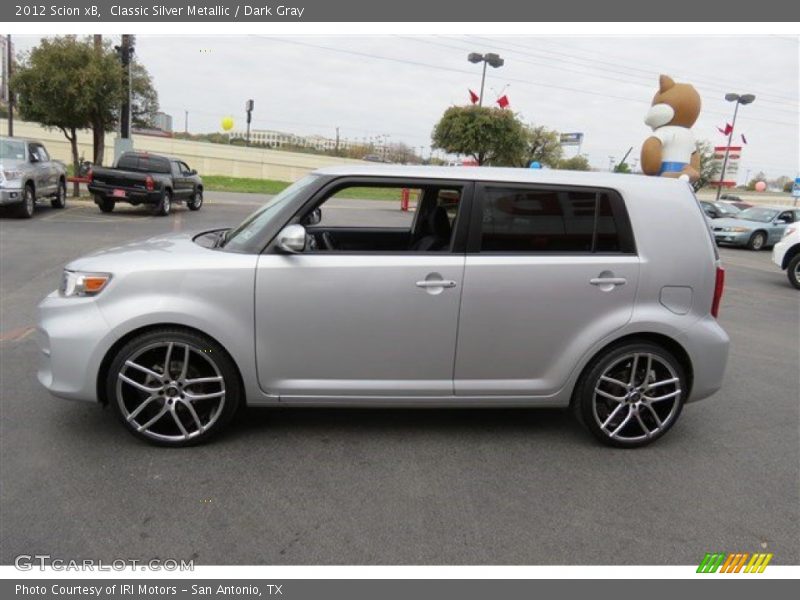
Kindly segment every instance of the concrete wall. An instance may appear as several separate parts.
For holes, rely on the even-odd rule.
[[[326,156],[243,147],[137,135],[133,137],[135,149],[170,155],[181,158],[202,175],[216,175],[287,181],[294,181],[320,167],[363,162],[358,160]],[[53,157],[71,165],[71,152],[69,143],[59,129],[48,130],[35,123],[14,121],[14,136],[37,139],[43,142]],[[91,131],[87,130],[78,133],[79,153],[89,161],[93,156]],[[106,135],[104,164],[110,165],[113,160],[114,134]],[[0,125],[0,135],[7,135],[7,121],[3,119]]]

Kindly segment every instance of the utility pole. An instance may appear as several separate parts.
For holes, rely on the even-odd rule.
[[[335,148],[335,155],[339,157],[340,136],[340,129],[337,125],[336,129]]]
[[[13,124],[13,119],[14,97],[10,84],[13,67],[13,57],[11,36],[9,33],[6,40],[6,49],[7,53],[6,62],[6,90],[8,97],[8,137],[14,137]]]
[[[188,135],[188,117],[189,113],[187,109],[184,110],[185,114],[185,122],[184,133]]]
[[[246,146],[250,146],[250,132],[251,124],[252,112],[254,108],[254,99],[249,99],[246,103]]]
[[[125,91],[123,97],[123,101],[120,110],[120,122],[119,135],[115,141],[115,162],[123,152],[133,150],[133,145],[131,137],[131,64],[134,51],[134,36],[130,34],[123,34],[121,44],[114,47],[119,56],[124,73],[125,85]]]

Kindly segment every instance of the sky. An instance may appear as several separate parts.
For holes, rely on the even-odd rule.
[[[721,146],[727,139],[716,129],[731,121],[734,105],[723,99],[727,92],[756,94],[756,102],[740,108],[734,143],[746,137],[740,168],[740,182],[762,170],[769,177],[800,175],[800,38],[785,36],[605,36],[601,37],[464,35],[326,36],[226,35],[222,36],[137,36],[136,55],[152,75],[163,110],[173,116],[175,130],[184,130],[184,111],[188,111],[189,130],[194,133],[221,131],[221,117],[233,115],[236,129],[244,128],[244,104],[249,97],[255,101],[252,128],[334,137],[339,126],[341,138],[360,140],[381,136],[429,151],[431,129],[448,106],[469,103],[469,89],[480,92],[481,66],[466,61],[468,52],[497,52],[506,62],[500,69],[487,69],[484,104],[492,104],[504,92],[523,121],[565,132],[584,132],[583,151],[594,168],[608,168],[612,159],[618,162],[632,146],[629,162],[638,158],[640,146],[651,132],[642,122],[662,73],[695,86],[703,99],[703,111],[693,130],[696,138]],[[15,36],[16,51],[26,51],[39,42],[39,36]],[[578,149],[566,147],[565,156],[573,156]]]

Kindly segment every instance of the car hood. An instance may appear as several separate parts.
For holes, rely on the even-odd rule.
[[[5,158],[0,159],[0,169],[8,170],[12,170],[17,169],[23,167],[26,163],[24,160]]]
[[[127,243],[96,251],[68,263],[65,268],[76,271],[121,273],[134,271],[163,270],[174,268],[186,269],[210,264],[227,253],[201,246],[193,241],[202,231],[171,233]]]
[[[711,220],[713,227],[744,227],[750,229],[754,229],[765,226],[766,224],[761,222],[744,219],[734,218],[720,218]]]

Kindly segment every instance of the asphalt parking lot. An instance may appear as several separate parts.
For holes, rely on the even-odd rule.
[[[205,208],[195,214],[180,206],[167,218],[153,217],[144,210],[124,207],[107,216],[90,203],[71,203],[64,211],[42,208],[31,221],[0,218],[0,563],[9,565],[17,554],[47,554],[61,559],[174,558],[214,564],[697,564],[707,551],[773,551],[775,565],[800,563],[800,297],[770,260],[769,252],[722,249],[728,279],[720,320],[733,340],[725,387],[711,399],[688,405],[674,429],[654,446],[632,452],[601,447],[564,412],[552,410],[416,410],[248,409],[214,444],[178,450],[154,448],[127,434],[107,409],[51,398],[36,381],[37,350],[32,333],[37,302],[57,285],[64,262],[94,249],[160,233],[234,225],[264,200],[257,196],[207,193]]]

